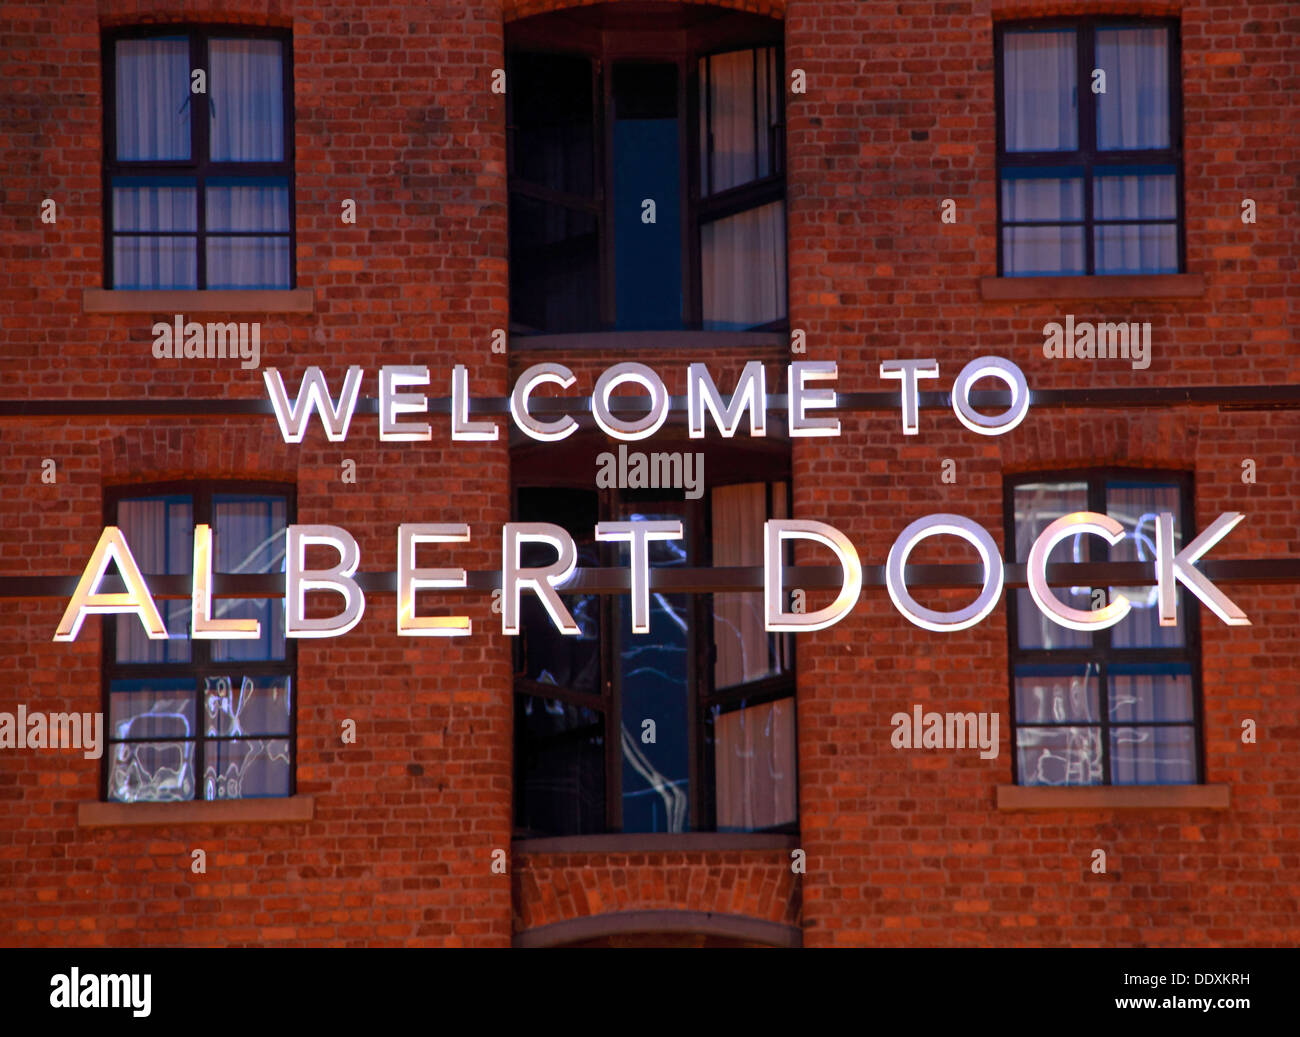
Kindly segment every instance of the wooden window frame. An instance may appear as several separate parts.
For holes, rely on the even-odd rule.
[[[182,663],[119,663],[116,659],[116,624],[121,621],[137,622],[133,617],[105,616],[102,631],[102,700],[106,722],[112,715],[111,686],[114,679],[191,678],[194,684],[195,732],[192,738],[144,739],[150,741],[194,741],[195,747],[194,764],[196,779],[194,799],[176,802],[205,803],[226,801],[203,798],[205,742],[224,739],[203,734],[204,721],[202,680],[220,666],[236,670],[247,676],[287,676],[290,680],[290,731],[284,736],[289,742],[289,787],[284,796],[252,797],[248,798],[283,800],[296,795],[298,696],[297,638],[285,637],[285,658],[281,660],[215,662],[211,657],[211,641],[190,638],[190,661]],[[103,514],[104,526],[117,525],[117,506],[124,500],[170,495],[190,497],[193,526],[203,523],[213,526],[213,495],[244,494],[285,498],[285,529],[296,521],[296,488],[291,484],[263,481],[177,480],[162,482],[117,485],[104,490]],[[128,808],[157,801],[127,802],[109,799],[108,779],[112,760],[111,748],[120,742],[107,730],[100,774],[100,801],[118,804]],[[255,592],[239,594],[241,599],[264,597]]]
[[[139,237],[194,237],[196,250],[196,286],[192,289],[157,289],[172,291],[291,291],[297,289],[293,66],[292,32],[288,29],[229,24],[181,23],[138,25],[106,30],[102,36],[103,154],[102,187],[103,207],[104,288],[116,289],[113,242],[118,233],[113,226],[113,179],[125,176],[181,176],[194,179],[196,196],[195,231],[120,232]],[[191,70],[201,69],[210,74],[209,47],[211,39],[276,39],[282,46],[283,159],[279,161],[214,161],[210,159],[210,92],[189,95],[190,127],[190,158],[185,160],[117,160],[116,44],[119,40],[179,36],[188,38]],[[288,232],[224,231],[212,235],[219,237],[287,237],[289,250],[289,282],[284,288],[208,289],[207,284],[206,184],[210,178],[235,178],[274,177],[285,179],[288,196]]]
[[[1186,220],[1184,198],[1183,121],[1180,25],[1178,19],[1110,15],[997,22],[994,27],[996,154],[995,198],[997,209],[997,277],[1006,277],[1004,262],[1004,228],[1011,226],[1081,226],[1084,240],[1084,273],[1065,271],[1015,276],[1014,280],[1031,280],[1036,277],[1167,277],[1186,273]],[[1096,107],[1090,84],[1095,54],[1095,33],[1097,28],[1165,27],[1169,33],[1167,80],[1170,106],[1170,146],[1161,149],[1099,150],[1096,144]],[[1033,151],[1011,152],[1006,151],[1004,100],[1004,36],[1008,31],[1068,29],[1075,31],[1078,147],[1070,151]],[[1110,166],[1169,165],[1175,168],[1175,218],[1146,220],[1106,220],[1100,225],[1149,224],[1174,224],[1176,228],[1176,270],[1137,274],[1097,274],[1095,262],[1094,171]],[[1003,173],[1009,167],[1022,168],[1082,167],[1083,221],[1039,221],[1008,223],[1003,214]]]
[[[1112,782],[1110,732],[1115,727],[1192,726],[1197,781],[1176,787],[1195,788],[1206,784],[1201,634],[1200,615],[1192,595],[1182,586],[1176,590],[1185,641],[1181,647],[1116,648],[1112,642],[1113,627],[1091,633],[1091,647],[1062,649],[1021,649],[1018,644],[1019,594],[1009,591],[1006,596],[1008,652],[1008,674],[1013,784],[1021,788],[1128,788],[1149,786]],[[1016,691],[1017,665],[1085,665],[1098,664],[1098,721],[1063,722],[1055,726],[1097,728],[1101,741],[1103,779],[1095,784],[1074,786],[1023,785],[1019,771],[1018,718]],[[1107,466],[1025,472],[1005,477],[1003,488],[1004,532],[1008,560],[1016,563],[1015,489],[1028,483],[1086,483],[1088,510],[1107,515],[1106,483],[1115,480],[1176,484],[1179,491],[1179,524],[1185,544],[1195,538],[1194,479],[1190,472],[1164,469]],[[1109,716],[1109,668],[1110,664],[1179,663],[1189,667],[1193,717],[1190,722],[1113,721]],[[1083,562],[1104,561],[1106,549],[1095,536],[1083,539],[1087,556]],[[1024,727],[1054,726],[1028,723]]]

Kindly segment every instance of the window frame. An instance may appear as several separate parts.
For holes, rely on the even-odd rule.
[[[124,619],[139,622],[133,617],[105,615],[101,633],[101,701],[107,728],[112,715],[111,684],[117,679],[192,678],[196,712],[195,754],[196,797],[176,802],[195,803],[236,802],[241,800],[209,800],[202,797],[206,741],[222,739],[204,734],[203,694],[199,682],[221,663],[211,660],[211,640],[190,638],[190,660],[183,663],[118,663],[116,659],[116,624]],[[103,489],[103,526],[116,526],[118,505],[124,500],[167,495],[188,495],[192,504],[192,525],[212,524],[213,495],[258,495],[284,497],[286,529],[296,522],[296,485],[269,481],[202,479],[120,484]],[[289,731],[284,737],[289,741],[289,787],[284,796],[243,797],[239,799],[287,799],[297,794],[298,672],[297,638],[285,637],[285,660],[230,661],[229,665],[249,676],[289,676],[291,681]],[[99,801],[132,806],[144,801],[124,801],[109,799],[108,779],[112,763],[111,748],[118,743],[107,730],[99,780]],[[263,594],[241,594],[240,598],[259,598]],[[154,574],[145,573],[146,581]]]
[[[298,288],[297,267],[294,95],[292,30],[286,28],[219,23],[182,22],[141,24],[103,30],[101,37],[103,118],[102,179],[103,217],[104,283],[105,290],[151,290],[147,289],[117,289],[114,263],[113,178],[128,176],[193,176],[196,194],[195,230],[196,254],[196,287],[160,290],[201,291],[286,291]],[[182,160],[121,161],[117,157],[116,43],[120,40],[175,36],[188,38],[190,73],[201,68],[210,77],[209,44],[213,38],[275,39],[281,44],[284,159],[280,161],[235,162],[210,160],[210,81],[204,94],[189,93],[190,125],[190,159]],[[280,177],[287,182],[288,205],[289,280],[284,288],[251,287],[235,289],[212,289],[207,286],[206,184],[209,178]],[[283,232],[247,231],[221,231],[219,237],[283,237]],[[132,232],[138,237],[189,236],[190,232]],[[195,117],[200,109],[206,117]]]
[[[1059,786],[1092,788],[1165,787],[1132,783],[1115,783],[1112,779],[1110,741],[1111,727],[1190,726],[1188,721],[1112,721],[1110,717],[1109,667],[1114,664],[1179,663],[1189,667],[1196,780],[1186,787],[1206,785],[1201,625],[1196,599],[1181,585],[1176,590],[1185,643],[1180,647],[1117,648],[1111,643],[1114,627],[1091,632],[1092,644],[1086,648],[1048,649],[1022,649],[1018,646],[1019,594],[1010,591],[1006,594],[1008,663],[1008,684],[1013,786],[1029,788],[1058,787],[1022,784],[1019,761],[1016,675],[1017,665],[1098,665],[1098,722],[1076,722],[1059,726],[1096,728],[1100,735],[1104,780],[1087,785]],[[1015,489],[1028,483],[1085,482],[1088,510],[1109,515],[1106,505],[1106,485],[1111,480],[1177,484],[1180,497],[1178,521],[1184,543],[1190,543],[1200,531],[1195,527],[1194,476],[1190,471],[1122,466],[1089,466],[1085,467],[1027,471],[1003,476],[1004,541],[1010,561],[1019,561],[1015,555],[1016,536]],[[1093,535],[1085,538],[1086,561],[1105,561],[1107,549]]]
[[[786,633],[789,660],[787,672],[720,689],[715,686],[715,650],[712,592],[686,591],[690,642],[687,660],[689,795],[689,825],[684,833],[658,833],[667,836],[716,831],[716,756],[705,743],[708,712],[714,706],[756,706],[786,698],[797,701],[797,645],[794,636]],[[677,499],[675,490],[599,488],[575,473],[582,468],[539,453],[523,464],[512,450],[511,515],[518,515],[520,489],[571,489],[596,493],[598,521],[615,520],[620,504],[667,501],[682,509],[693,567],[711,564],[712,490],[722,486],[758,482],[766,483],[770,517],[774,484],[786,484],[786,515],[792,514],[793,490],[787,443],[771,443],[745,452],[749,459],[717,479],[711,479],[701,500]],[[622,815],[621,682],[618,664],[619,608],[622,592],[599,594],[601,692],[597,695],[548,684],[538,684],[521,676],[523,636],[512,638],[512,706],[522,696],[555,699],[603,714],[605,802],[604,826],[601,832],[559,834],[522,828],[518,814],[521,777],[517,731],[512,744],[512,826],[515,839],[570,838],[594,835],[639,835],[655,833],[624,832]],[[796,818],[779,825],[750,830],[746,833],[798,833],[798,743],[795,739]],[[618,543],[596,543],[600,568],[619,570]],[[701,441],[665,442],[662,449],[701,449]]]
[[[1038,277],[1125,277],[1169,276],[1186,273],[1186,217],[1184,193],[1184,138],[1180,19],[1124,15],[1091,15],[999,21],[994,24],[994,82],[996,144],[995,181],[997,277],[1026,281]],[[1170,104],[1170,143],[1165,149],[1099,150],[1096,144],[1096,106],[1091,87],[1091,73],[1095,65],[1095,33],[1097,28],[1165,27],[1169,34],[1167,82]],[[1077,149],[1069,151],[1007,151],[1005,134],[1004,37],[1008,31],[1070,29],[1076,32]],[[1172,165],[1175,170],[1175,216],[1173,220],[1107,220],[1104,225],[1175,223],[1176,270],[1146,273],[1097,274],[1095,270],[1094,169],[1101,166]],[[1005,274],[1004,228],[1025,223],[1006,223],[1003,212],[1003,173],[1009,167],[1051,168],[1056,167],[1082,167],[1083,220],[1079,223],[1068,221],[1033,221],[1034,226],[1081,226],[1084,240],[1084,271],[1018,275]]]
[[[784,85],[777,92],[779,106],[776,127],[780,172],[707,197],[702,194],[700,171],[700,60],[724,53],[774,47],[776,68],[784,70],[784,24],[777,19],[720,9],[716,20],[687,28],[664,28],[658,14],[642,10],[643,5],[631,3],[612,15],[617,24],[601,27],[566,19],[567,11],[552,12],[506,24],[504,52],[508,68],[515,53],[534,53],[585,58],[590,62],[592,79],[593,195],[589,199],[535,185],[516,176],[514,95],[506,91],[507,198],[516,195],[590,213],[596,218],[599,311],[598,327],[581,330],[533,328],[510,322],[511,335],[563,335],[646,332],[615,327],[617,276],[615,261],[612,139],[614,122],[612,65],[616,62],[651,62],[677,65],[680,223],[682,249],[682,331],[699,332],[703,330],[702,227],[709,222],[774,201],[787,202],[787,111]],[[743,330],[747,332],[784,331],[789,327],[788,211],[785,236],[785,286],[784,317]],[[507,260],[508,278],[513,276],[514,266]]]

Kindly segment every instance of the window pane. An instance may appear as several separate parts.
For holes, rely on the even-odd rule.
[[[190,159],[190,52],[188,38],[180,36],[117,40],[115,44],[115,96],[116,158],[122,161],[184,160]]]
[[[1194,714],[1190,665],[1183,663],[1163,664],[1112,664],[1109,669],[1110,689],[1110,709],[1112,721],[1140,722],[1194,721]]]
[[[205,746],[204,800],[289,796],[290,788],[290,765],[289,742],[285,739],[236,739],[232,740],[209,740]]]
[[[1002,221],[1007,222],[1042,221],[1082,221],[1084,216],[1082,169],[1067,168],[1062,170],[1004,169],[1002,173]]]
[[[1015,561],[1025,563],[1034,541],[1051,522],[1069,513],[1087,510],[1087,484],[1072,483],[1027,483],[1016,486],[1014,492]],[[1016,591],[1018,624],[1017,643],[1020,649],[1086,648],[1092,645],[1091,635],[1064,627],[1046,618],[1036,606],[1028,590],[1021,589]],[[1080,534],[1059,543],[1048,556],[1048,564],[1088,561],[1087,537]],[[1086,587],[1054,587],[1057,597],[1068,606],[1085,610],[1091,608],[1091,589]]]
[[[211,159],[218,161],[282,161],[285,157],[282,45],[279,40],[251,39],[212,39],[209,44],[210,140]]]
[[[582,56],[521,53],[511,55],[508,78],[513,108],[512,174],[527,182],[560,191],[589,197],[593,195],[594,128],[591,60]]]
[[[1177,216],[1176,193],[1176,173],[1172,166],[1147,166],[1143,167],[1122,167],[1114,170],[1096,171],[1094,181],[1094,215],[1097,220],[1173,219]]]
[[[1167,27],[1156,27],[1096,29],[1096,67],[1106,71],[1106,92],[1095,95],[1098,147],[1102,150],[1164,148],[1170,146],[1170,102],[1168,84],[1169,47]]]
[[[112,745],[108,779],[108,800],[124,802],[155,802],[195,799],[194,758],[195,742],[145,742],[141,743],[123,743]]]
[[[252,676],[206,676],[204,690],[205,712],[205,734],[211,736],[288,735],[291,723],[291,679],[286,675]]]
[[[1107,513],[1125,528],[1125,538],[1109,550],[1109,561],[1155,563],[1156,514],[1169,511],[1174,517],[1174,542],[1176,551],[1183,546],[1179,485],[1113,481],[1106,484]],[[1179,624],[1175,627],[1159,626],[1156,586],[1110,588],[1111,601],[1117,592],[1128,597],[1132,606],[1129,615],[1112,630],[1112,645],[1123,648],[1178,647],[1184,643],[1187,610],[1191,607],[1185,592],[1180,589],[1178,602]]]
[[[600,286],[599,244],[596,215],[511,194],[509,215],[510,255],[510,322],[536,331],[553,332],[593,331],[599,327]]]
[[[1095,265],[1097,274],[1148,274],[1177,272],[1177,245],[1176,226],[1171,224],[1143,225],[1121,224],[1117,225],[1100,225],[1095,228]]]
[[[1076,40],[1074,30],[1010,31],[1003,35],[1003,92],[1005,139],[1007,152],[1072,150],[1078,147]]]
[[[789,664],[787,638],[765,632],[762,593],[720,593],[712,595],[713,633],[716,652],[714,667],[714,687],[719,689],[761,679],[785,671]],[[711,538],[714,567],[763,566],[763,528],[768,516],[767,483],[747,483],[714,488],[711,497]],[[784,504],[784,483],[773,487],[774,498],[779,491]]]
[[[206,230],[211,231],[251,231],[288,232],[290,228],[288,186],[285,178],[214,178],[207,181],[206,190]]]
[[[192,679],[187,677],[120,680],[110,681],[108,736],[112,740],[131,739],[146,739],[157,740],[193,738],[196,734],[195,707],[195,686]]]
[[[797,819],[797,796],[795,746],[795,706],[793,697],[723,713],[715,709],[712,713],[715,758],[717,830],[722,831],[750,831],[792,822]]]
[[[735,215],[706,223],[701,228],[701,258],[703,297],[703,326],[705,330],[742,330],[782,318],[786,310],[786,243],[784,201],[776,201]]]
[[[113,235],[113,282],[116,289],[197,289],[196,237],[144,237],[128,235]]]
[[[190,498],[184,494],[155,497],[124,499],[117,503],[117,524],[126,539],[138,567],[146,577],[153,575],[186,574],[191,571],[193,550],[193,510]],[[116,661],[123,663],[184,663],[190,660],[191,605],[188,600],[164,599],[156,603],[170,637],[166,640],[149,638],[142,623],[135,616],[119,615],[112,619],[115,628]]]
[[[1103,783],[1101,737],[1098,727],[1016,727],[1019,781],[1020,785],[1091,785]]]
[[[630,597],[619,595],[619,660],[622,702],[622,807],[624,832],[681,832],[689,830],[690,718],[690,603],[687,595],[650,593],[650,633],[632,634]],[[689,565],[687,552],[690,530],[686,527],[684,540],[649,544],[651,567]],[[633,520],[680,520],[681,514],[629,512],[620,517]],[[657,740],[651,744],[642,743],[643,720],[655,720]],[[628,565],[628,544],[619,545],[619,565]]]
[[[682,257],[678,99],[678,73],[676,64],[620,63],[613,67],[614,126],[612,143],[615,265],[616,328],[627,330],[681,329],[682,325]],[[654,222],[648,222],[646,201],[654,202]]]
[[[114,231],[193,231],[197,230],[196,199],[197,194],[194,181],[184,177],[114,177],[112,196],[113,207],[112,222]]]
[[[287,503],[284,497],[272,496],[215,494],[213,498],[213,523],[215,544],[214,573],[275,573],[284,571],[285,535],[287,520]]]
[[[1189,726],[1171,727],[1116,727],[1111,729],[1112,784],[1196,784],[1195,739],[1194,727]]]
[[[1079,722],[1097,723],[1100,719],[1098,671],[1095,664],[1075,664],[1066,666],[1016,665],[1015,672],[1016,724],[1049,724]]]
[[[263,288],[288,288],[290,284],[289,265],[289,237],[230,237],[210,236],[207,240],[207,289]]]
[[[1085,256],[1083,230],[1081,226],[1015,226],[1003,228],[1003,256],[1004,276],[1077,275],[1085,273]]]
[[[779,167],[779,158],[773,154],[773,128],[776,118],[769,83],[775,68],[775,47],[713,55],[700,61],[701,186],[703,194],[708,195],[771,175]]]
[[[516,696],[516,822],[527,831],[552,835],[586,834],[605,831],[605,760],[604,715],[583,707],[532,696]]]

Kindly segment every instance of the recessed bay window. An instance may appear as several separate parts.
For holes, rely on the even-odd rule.
[[[624,5],[602,5],[529,18],[507,25],[508,124],[511,324],[516,334],[696,329],[726,331],[783,328],[786,318],[783,62],[779,22],[689,4],[654,13]]]
[[[792,830],[797,820],[793,637],[765,631],[761,592],[698,594],[651,591],[649,633],[633,633],[629,594],[567,594],[559,592],[581,630],[577,637],[560,634],[534,595],[524,595],[516,646],[516,828],[521,835],[571,835],[610,832],[652,832]],[[718,472],[700,499],[687,499],[681,490],[591,489],[571,480],[577,464],[557,462],[549,472],[540,461],[517,466],[515,520],[553,522],[568,530],[578,546],[578,567],[627,567],[628,545],[594,541],[597,521],[678,519],[684,527],[682,540],[650,543],[651,568],[763,566],[763,522],[788,515],[789,479],[771,474],[778,464],[739,460],[724,466],[710,457]],[[523,550],[523,565],[548,564],[555,555],[550,547],[530,545]]]
[[[291,44],[287,32],[242,27],[157,27],[112,31],[104,39],[106,284],[113,289],[287,289],[294,286],[293,175]]]

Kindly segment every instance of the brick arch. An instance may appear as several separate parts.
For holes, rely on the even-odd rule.
[[[991,14],[994,19],[1002,20],[1055,16],[1123,15],[1132,16],[1173,16],[1179,14],[1184,6],[1184,0],[993,0]]]
[[[1012,435],[998,437],[1003,471],[1010,474],[1041,469],[1094,467],[1107,465],[1143,468],[1190,469],[1197,454],[1201,420],[1196,414],[1166,410],[1143,410],[1109,412],[1098,422],[1098,412],[1041,412],[1036,416],[1031,407],[1029,417]]]
[[[639,2],[639,0],[503,0],[502,6],[505,22],[569,8],[584,6],[593,6],[598,3]],[[684,3],[733,9],[780,19],[785,17],[786,0],[679,0]]]
[[[747,946],[798,947],[802,945],[802,934],[800,928],[746,916],[684,910],[619,912],[592,915],[545,925],[516,934],[513,942],[516,947],[549,947],[581,945],[618,946],[624,944],[642,946]]]
[[[173,0],[99,0],[98,7],[100,26],[106,28],[134,25],[188,23],[239,24],[287,28],[293,25],[292,5],[274,0],[236,0],[228,4],[208,0],[178,4]]]
[[[100,442],[101,477],[106,485],[175,480],[188,478],[257,480],[294,482],[297,478],[297,456],[283,440],[273,420],[241,418],[223,425],[195,425],[161,424],[134,427]]]

